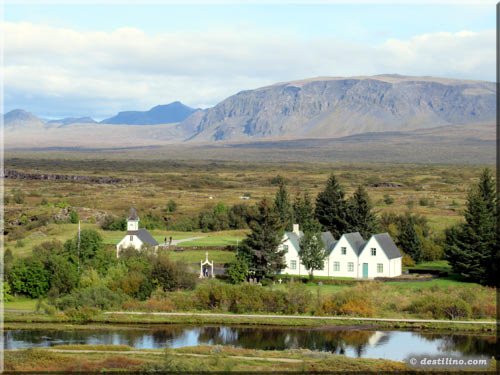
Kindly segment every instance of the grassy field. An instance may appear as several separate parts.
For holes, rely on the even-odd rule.
[[[81,346],[51,349],[33,349],[14,351],[5,351],[5,370],[16,372],[36,371],[69,372],[127,371],[148,372],[154,371],[174,373],[200,371],[231,371],[245,373],[272,371],[298,371],[302,372],[319,371],[329,371],[333,368],[337,371],[370,371],[387,372],[408,370],[404,363],[386,360],[350,358],[343,356],[324,353],[317,353],[306,350],[272,351],[265,351],[226,347],[216,347],[206,346],[161,350],[134,350],[122,347],[118,350],[109,350],[109,346]]]
[[[96,228],[99,221],[107,214],[125,217],[131,205],[137,208],[140,216],[168,217],[171,223],[178,223],[188,218],[196,217],[200,211],[210,209],[220,201],[229,206],[242,203],[253,204],[264,197],[272,197],[277,189],[272,178],[279,174],[286,178],[291,195],[307,190],[313,196],[321,190],[330,173],[334,171],[349,196],[359,184],[365,185],[378,213],[391,212],[400,214],[409,210],[427,217],[434,233],[440,233],[446,228],[460,221],[468,188],[475,182],[482,167],[478,166],[413,165],[409,164],[329,163],[264,163],[180,161],[158,160],[91,160],[68,155],[68,158],[52,159],[18,158],[5,160],[5,167],[27,172],[40,173],[53,173],[82,176],[106,176],[119,177],[124,181],[114,184],[96,184],[85,182],[5,179],[6,202],[5,207],[6,231],[5,246],[21,257],[29,253],[33,246],[49,239],[54,238],[64,241],[76,235],[76,225],[65,223],[67,212],[64,207],[70,207],[78,212],[84,228]],[[245,231],[228,231],[215,233],[183,232],[160,229],[151,232],[160,243],[171,235],[175,241],[198,236],[202,238],[182,243],[183,247],[217,246],[236,245],[245,235]],[[114,245],[123,237],[122,232],[101,232],[107,244]],[[177,209],[172,213],[165,212],[168,200],[177,202]],[[18,203],[13,199],[16,191],[23,191],[25,201]],[[48,224],[36,225],[42,217],[50,218]],[[252,198],[248,201],[240,199],[245,193]],[[386,204],[386,196],[393,199],[394,203]]]

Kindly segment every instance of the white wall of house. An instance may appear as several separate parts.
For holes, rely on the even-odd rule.
[[[279,245],[279,250],[286,250],[285,256],[286,268],[281,271],[282,274],[297,275],[306,275],[307,271],[301,262],[298,253],[298,249],[294,246],[293,242],[289,240],[289,239],[285,234],[281,245]]]
[[[116,248],[117,252],[117,256],[118,258],[120,249],[124,249],[133,246],[136,250],[140,250],[142,247],[143,243],[139,238],[139,237],[135,235],[131,235],[127,234],[117,245]]]
[[[359,257],[359,278],[365,278],[372,279],[376,277],[393,277],[401,275],[401,258],[389,259],[378,242],[375,237],[372,236],[363,249]],[[367,276],[364,271],[367,267],[368,268]]]
[[[355,249],[352,248],[350,244],[347,240],[344,235],[343,235],[336,244],[329,257],[330,276],[337,277],[350,277],[355,278],[359,277],[358,257]]]
[[[139,228],[139,221],[138,219],[136,220],[128,220],[127,223],[127,231],[137,231]]]

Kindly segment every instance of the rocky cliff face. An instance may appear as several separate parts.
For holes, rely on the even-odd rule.
[[[411,77],[391,75],[384,76],[341,78],[321,78],[277,84],[259,89],[244,91],[230,97],[213,107],[185,120],[180,126],[184,125],[194,131],[191,140],[206,141],[214,140],[218,141],[263,138],[314,138],[337,137],[368,132],[393,131],[403,131],[449,125],[459,125],[495,120],[495,84],[487,82],[453,80],[428,77]]]

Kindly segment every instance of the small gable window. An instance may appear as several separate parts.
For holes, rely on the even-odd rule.
[[[332,270],[336,271],[340,271],[340,262],[334,262],[334,269]]]
[[[372,256],[376,256],[376,248],[371,248],[371,254]]]
[[[341,247],[341,253],[342,255],[346,255],[346,247]]]
[[[291,260],[290,264],[290,268],[293,270],[295,270],[297,266],[297,261],[295,260]]]

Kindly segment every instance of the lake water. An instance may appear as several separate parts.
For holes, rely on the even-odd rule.
[[[228,345],[252,349],[275,350],[296,349],[300,348],[345,355],[350,357],[381,358],[401,361],[412,355],[459,355],[492,357],[495,352],[495,337],[470,334],[419,332],[388,330],[371,330],[347,328],[322,328],[252,327],[208,325],[209,326],[162,325],[153,327],[139,328],[65,331],[57,330],[5,330],[4,335],[5,349],[13,349],[54,346],[63,344],[126,345],[139,349],[175,348],[200,345]]]

